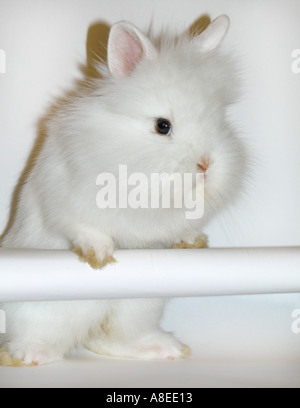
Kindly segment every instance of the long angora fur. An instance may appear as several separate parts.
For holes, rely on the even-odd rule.
[[[230,25],[227,16],[220,16],[198,37],[191,37],[186,34],[172,39],[167,36],[158,41],[151,39],[129,23],[121,22],[112,27],[108,44],[108,64],[99,65],[100,77],[58,109],[48,120],[44,144],[21,190],[14,223],[2,239],[2,246],[6,248],[77,249],[83,258],[90,254],[100,263],[112,260],[114,249],[151,248],[158,244],[170,248],[182,242],[192,245],[212,217],[234,199],[243,178],[245,157],[243,147],[227,119],[227,107],[236,101],[236,70],[230,56],[221,54],[218,48]],[[0,304],[7,317],[7,335],[3,337],[0,364],[15,365],[38,365],[58,360],[76,345],[81,344],[97,353],[123,357],[153,359],[185,358],[188,349],[170,334],[163,332],[159,326],[164,304],[162,299],[147,300],[79,301]],[[97,176],[102,173],[113,173],[118,180],[119,165],[128,165],[128,173],[142,173],[149,177],[153,173],[183,174],[205,172],[205,213],[201,220],[187,219],[185,208],[135,209],[99,209],[96,204],[96,196],[99,189],[96,184]],[[172,128],[169,135],[160,134],[157,130],[158,118],[167,119]]]

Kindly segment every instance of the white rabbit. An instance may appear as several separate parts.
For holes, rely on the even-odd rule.
[[[229,17],[220,16],[200,35],[191,38],[187,33],[174,39],[166,35],[154,41],[127,22],[116,23],[111,30],[108,45],[108,65],[102,64],[98,67],[101,77],[94,79],[90,87],[71,99],[49,118],[46,130],[47,137],[39,155],[21,190],[14,223],[2,239],[2,246],[7,248],[75,249],[88,260],[91,255],[100,264],[113,260],[114,249],[149,248],[159,244],[169,248],[183,242],[193,245],[205,225],[216,212],[232,202],[243,180],[245,157],[244,149],[227,120],[226,111],[228,106],[236,101],[236,72],[230,56],[221,54],[218,48],[229,27]],[[146,359],[176,359],[188,356],[188,349],[170,334],[162,331],[159,325],[165,301],[158,299],[144,300],[136,300],[43,302],[0,304],[7,317],[7,334],[2,340],[1,364],[10,365],[39,365],[59,360],[76,345],[82,345],[99,354]],[[118,177],[119,165],[127,165],[129,172],[180,174],[201,172],[205,174],[205,211],[202,220],[187,220],[184,209],[175,208],[163,209],[99,209],[96,204],[96,175],[108,172]]]

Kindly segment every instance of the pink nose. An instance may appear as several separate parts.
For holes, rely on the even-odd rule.
[[[210,166],[210,162],[208,158],[206,157],[202,157],[202,158],[197,164],[198,168],[202,171],[201,172],[205,173],[209,167]]]

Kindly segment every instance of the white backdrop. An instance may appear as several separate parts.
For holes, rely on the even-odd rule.
[[[293,51],[300,48],[300,0],[201,0],[74,0],[0,0],[0,57],[6,55],[6,73],[0,73],[0,231],[4,228],[7,220],[11,194],[28,156],[36,135],[38,122],[53,99],[71,86],[75,78],[81,78],[79,65],[86,62],[86,43],[89,27],[99,21],[111,24],[119,20],[128,20],[143,29],[152,21],[157,30],[165,26],[180,30],[185,29],[204,13],[212,18],[224,13],[230,15],[232,26],[224,46],[235,50],[240,57],[245,81],[244,94],[239,104],[234,108],[233,115],[242,133],[252,149],[255,162],[252,171],[251,181],[246,188],[247,194],[231,211],[218,218],[207,230],[210,236],[211,245],[217,247],[242,246],[277,246],[300,245],[300,84],[300,73],[294,73],[292,69],[300,65],[292,56]]]

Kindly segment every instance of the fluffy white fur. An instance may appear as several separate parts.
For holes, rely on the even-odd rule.
[[[2,247],[19,248],[70,249],[76,245],[85,251],[93,247],[99,259],[110,256],[115,248],[149,248],[159,243],[168,248],[184,240],[191,242],[200,235],[204,226],[217,211],[233,200],[242,181],[244,169],[244,150],[226,118],[226,109],[236,98],[235,68],[230,57],[220,54],[219,46],[229,27],[228,17],[221,16],[202,34],[194,39],[186,35],[173,39],[166,36],[157,40],[148,38],[131,24],[123,22],[112,27],[108,45],[108,66],[98,66],[103,79],[95,79],[91,87],[69,101],[48,121],[46,141],[21,191],[15,222],[2,241]],[[21,303],[0,305],[6,312],[8,323],[8,333],[4,341],[9,355],[27,365],[45,364],[59,359],[74,346],[81,344],[98,353],[123,357],[154,359],[182,358],[186,355],[187,349],[170,334],[161,331],[159,323],[163,310],[164,300],[116,300],[112,301],[92,301]],[[197,173],[197,162],[204,157],[209,158],[210,164],[206,174],[205,216],[200,220],[186,220],[184,209],[136,210],[115,209],[99,210],[96,204],[96,176],[104,171],[118,175],[119,164],[128,165],[129,172],[156,173]],[[168,137],[156,134],[154,128],[155,118],[168,118],[172,124],[172,135]]]

